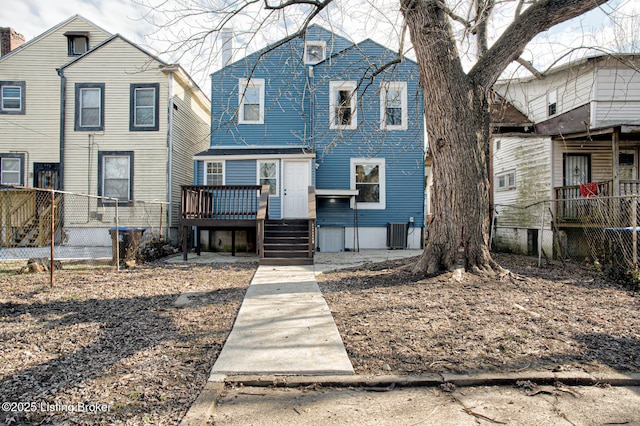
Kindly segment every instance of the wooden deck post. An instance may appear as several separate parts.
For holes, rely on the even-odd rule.
[[[183,261],[187,262],[188,254],[188,233],[190,228],[191,227],[183,226]]]

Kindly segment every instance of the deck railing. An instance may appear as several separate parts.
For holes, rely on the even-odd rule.
[[[29,190],[7,190],[0,192],[0,206],[2,207],[0,221],[4,230],[4,238],[5,236],[4,247],[13,247],[13,234],[24,228],[35,221],[37,217],[36,200],[36,192]]]
[[[308,186],[308,227],[309,239],[308,258],[314,258],[315,247],[316,223],[316,201],[315,186]]]
[[[580,185],[575,185],[571,186],[555,187],[555,217],[556,221],[577,221],[581,214],[582,205],[580,201],[584,198],[580,190]],[[636,195],[640,194],[640,180],[621,180],[619,186],[619,191],[617,195],[624,196]],[[597,192],[595,195],[601,197],[609,197],[613,196],[613,180],[597,182]]]
[[[262,188],[261,193],[256,219],[256,243],[258,252],[260,258],[264,258],[264,242],[265,226],[265,222],[268,218],[269,202],[269,186],[265,184]]]
[[[261,186],[257,185],[248,185],[246,186],[182,186],[182,209],[181,216],[183,220],[198,220],[207,219],[230,220],[238,220],[255,219],[258,211],[259,199],[261,191]]]

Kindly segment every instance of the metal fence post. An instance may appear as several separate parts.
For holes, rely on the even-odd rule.
[[[637,269],[637,196],[635,195],[631,197],[631,217],[632,239],[632,266],[634,270]]]
[[[538,263],[538,267],[541,267],[542,265],[541,261],[543,248],[542,244],[543,244],[544,222],[545,208],[544,210],[545,205],[544,201],[541,205],[541,224],[539,238],[539,244]]]
[[[118,199],[116,199],[115,202],[115,221],[116,225],[115,234],[116,249],[115,247],[116,253],[116,257],[117,271],[120,271],[120,265],[119,246],[120,248],[119,239],[119,216]]]
[[[55,229],[55,191],[51,188],[51,199],[50,218],[51,216],[50,225],[50,287],[54,287],[54,271],[55,259],[54,261],[55,243],[54,235]]]

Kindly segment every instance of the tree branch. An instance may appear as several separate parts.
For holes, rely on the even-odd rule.
[[[265,9],[272,10],[280,10],[285,9],[290,6],[298,5],[302,4],[306,4],[314,6],[317,8],[322,9],[327,5],[333,0],[329,0],[324,2],[317,0],[289,0],[284,2],[277,5],[270,5],[268,0],[264,0],[264,5]]]
[[[530,61],[528,61],[521,57],[519,57],[516,61],[523,66],[530,72],[534,75],[535,78],[540,80],[544,78],[544,74],[537,70]]]
[[[471,21],[457,14],[450,9],[444,1],[438,0],[436,2],[439,8],[445,12],[450,18],[462,24],[466,28],[468,29],[472,27]]]
[[[495,0],[476,0],[476,34],[478,50],[478,57],[481,58],[488,50],[488,39],[487,35],[488,25],[488,20],[495,5]]]
[[[528,43],[538,34],[557,24],[578,16],[607,2],[607,0],[538,0],[518,16],[493,45],[479,60],[469,73],[470,78],[474,80],[476,84],[486,87],[491,86],[508,65],[519,57]]]

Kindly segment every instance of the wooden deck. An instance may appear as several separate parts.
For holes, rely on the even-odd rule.
[[[239,230],[255,229],[256,241],[256,250],[262,263],[266,262],[265,240],[274,229],[274,223],[269,221],[269,187],[253,185],[245,186],[190,186],[182,186],[181,222],[184,237],[183,246],[183,260],[187,260],[188,245],[186,241],[192,227],[217,230],[226,230],[231,231],[232,243],[232,255],[235,255],[235,233]],[[305,249],[296,253],[287,252],[281,259],[277,252],[269,251],[270,262],[295,263],[298,258],[312,263],[315,250],[315,234],[316,210],[315,187],[309,187],[308,216],[305,237],[300,239],[304,242]],[[194,245],[196,252],[200,254],[199,232],[195,232],[196,238]],[[279,226],[289,226],[284,219]]]
[[[628,226],[632,216],[631,211],[631,197],[640,195],[640,180],[626,180],[620,181],[618,193],[614,196],[613,180],[597,182],[597,190],[595,195],[588,197],[583,196],[579,185],[555,187],[554,220],[557,227],[578,227],[582,228],[597,227],[607,227]]]

